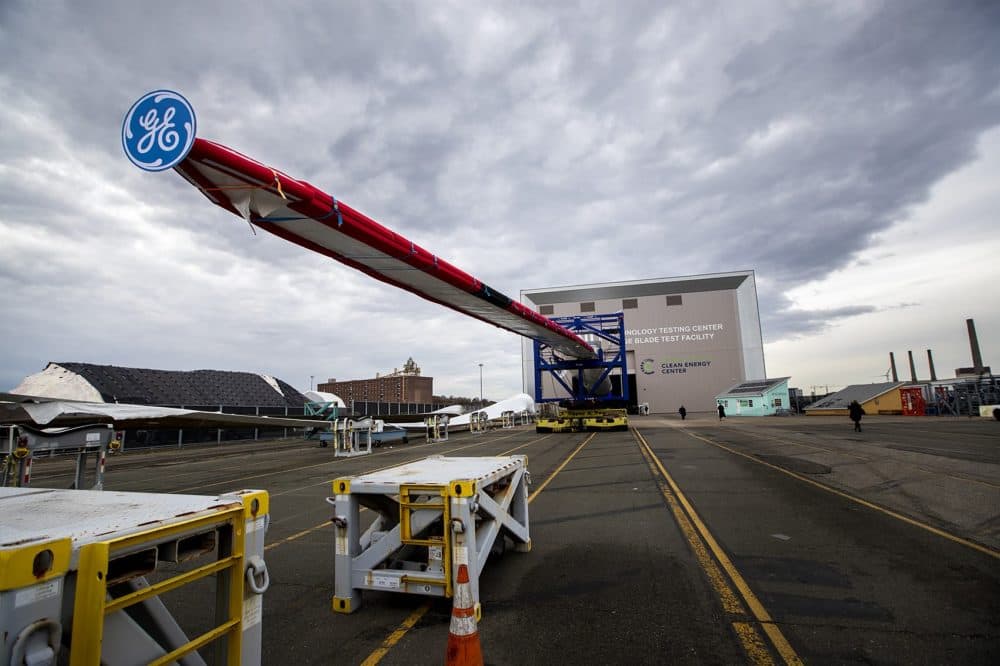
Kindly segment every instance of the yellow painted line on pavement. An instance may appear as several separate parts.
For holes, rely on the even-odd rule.
[[[712,586],[722,603],[725,612],[736,615],[744,615],[743,607],[721,570],[712,559],[703,541],[698,537],[694,526],[682,509],[675,495],[671,492],[662,475],[658,474],[652,455],[645,446],[640,446],[640,451],[654,475],[655,480],[677,523],[694,553],[700,565],[707,575]],[[639,433],[634,431],[641,445],[643,441]]]
[[[323,521],[324,522],[280,540],[272,543],[265,546],[264,550],[267,551],[289,542],[293,541],[322,528],[332,524],[330,520]]]
[[[819,482],[792,471],[783,468],[700,435],[695,434],[686,428],[679,428],[694,438],[780,472],[833,494],[884,514],[959,544],[988,555],[1000,560],[1000,552],[950,533],[894,511]]]
[[[799,665],[803,663],[784,635],[708,529],[679,487],[649,446],[642,434],[633,428],[634,433],[656,468],[660,472],[704,542],[711,551],[719,565],[723,569],[777,652],[787,665]],[[760,639],[744,638],[748,631],[744,623],[734,623],[733,626],[751,660],[763,658],[759,653]],[[770,655],[767,655],[767,662],[759,663],[770,663]]]
[[[595,437],[597,433],[593,433],[578,446],[552,473],[528,498],[528,503],[532,502],[537,495],[545,489],[545,488],[568,463]]]
[[[516,451],[551,437],[552,437],[552,434],[548,434],[544,436],[521,445],[503,452],[499,455],[508,455]]]
[[[362,662],[362,666],[376,666],[392,647],[398,643],[405,635],[421,618],[430,609],[430,601],[422,605],[415,610],[385,639],[380,647],[374,651]]]

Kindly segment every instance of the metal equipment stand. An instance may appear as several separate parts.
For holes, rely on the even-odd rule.
[[[224,496],[206,496],[13,488],[0,488],[0,513],[5,517],[0,529],[0,633],[10,639],[0,644],[0,664],[126,665],[135,663],[201,665],[209,654],[214,664],[261,664],[262,596],[270,582],[263,556],[268,517],[268,493],[248,489]],[[159,596],[165,593],[198,595],[197,602],[204,604],[204,590],[184,586],[209,577],[215,577],[215,614],[195,639],[189,639]]]
[[[19,487],[30,486],[33,458],[41,453],[47,452],[51,455],[76,454],[76,465],[73,484],[69,487],[82,490],[86,484],[86,463],[89,455],[93,454],[95,458],[92,490],[103,489],[103,478],[108,447],[114,434],[112,425],[98,424],[61,428],[38,429],[22,425],[16,427],[16,447],[10,447],[3,469],[3,487],[9,484]]]
[[[448,440],[448,429],[450,418],[448,414],[435,414],[424,417],[425,431],[425,437],[427,442],[436,443]]]
[[[471,433],[483,433],[489,430],[489,419],[487,413],[483,411],[471,413],[470,417],[469,428]]]
[[[333,422],[333,429],[319,434],[320,446],[325,447],[332,441],[334,448],[334,457],[348,457],[371,454],[373,420],[369,417],[355,421],[346,418]]]
[[[434,456],[418,461],[357,477],[340,478],[333,482],[334,497],[326,500],[335,507],[335,594],[332,605],[335,612],[350,613],[361,607],[361,590],[389,591],[451,598],[455,586],[458,564],[467,563],[477,618],[480,611],[478,578],[491,552],[502,552],[509,537],[517,551],[530,551],[527,486],[529,482],[526,455],[515,456],[466,458]],[[376,513],[374,521],[362,532],[359,514],[362,506]]]

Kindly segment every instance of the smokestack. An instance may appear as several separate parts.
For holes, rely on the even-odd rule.
[[[912,351],[908,351],[909,364],[911,375],[911,381],[915,383],[917,382],[917,378],[916,373],[914,360]]]
[[[937,379],[932,354],[932,350],[928,349],[927,351],[928,365],[929,363],[930,381],[936,381]]]
[[[889,353],[890,360],[892,381],[894,382],[898,382],[898,375],[893,351]]]
[[[980,372],[983,367],[983,362],[974,323],[974,320],[970,318],[966,320],[970,345],[972,354],[972,359],[975,372]]]

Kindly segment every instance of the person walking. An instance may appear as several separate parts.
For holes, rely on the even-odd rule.
[[[861,427],[860,425],[861,419],[865,412],[861,405],[854,399],[848,406],[849,417],[854,423],[854,432],[861,432]]]
[[[718,405],[718,413],[719,419],[720,421],[726,417],[725,410],[725,408],[721,402]]]
[[[683,405],[679,408],[678,412],[682,420],[685,420],[687,412],[686,408]]]

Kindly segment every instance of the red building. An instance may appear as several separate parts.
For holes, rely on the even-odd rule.
[[[410,357],[402,370],[396,369],[387,375],[378,375],[374,378],[341,381],[331,378],[327,382],[318,384],[317,390],[335,394],[349,404],[353,401],[404,403],[418,403],[427,404],[433,402],[433,378],[420,376],[420,369]]]

